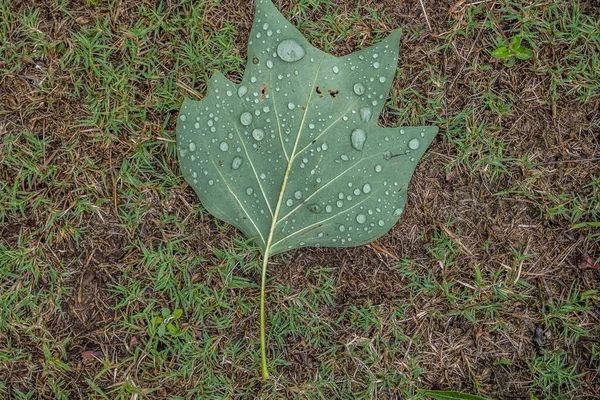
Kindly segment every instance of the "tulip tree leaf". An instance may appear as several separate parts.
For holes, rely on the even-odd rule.
[[[258,245],[263,255],[263,282],[267,259],[274,254],[301,247],[347,247],[364,245],[380,237],[393,227],[404,209],[408,184],[417,163],[439,130],[435,127],[380,128],[377,122],[384,105],[397,68],[400,32],[396,31],[378,44],[343,57],[335,57],[314,47],[283,17],[269,0],[258,0],[255,18],[248,44],[248,60],[243,80],[238,84],[231,82],[216,70],[210,80],[206,97],[202,101],[184,100],[176,129],[179,158],[183,175],[198,195],[204,206],[212,215],[235,226]]]

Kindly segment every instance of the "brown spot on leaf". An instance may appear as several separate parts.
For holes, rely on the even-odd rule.
[[[266,84],[262,84],[260,88],[260,100],[261,102],[264,101],[266,92]]]
[[[259,63],[259,59],[257,57],[253,57],[252,61],[255,65]]]
[[[336,96],[339,94],[339,90],[330,90],[328,91],[332,98],[338,97]]]

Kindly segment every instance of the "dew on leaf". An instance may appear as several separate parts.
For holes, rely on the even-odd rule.
[[[362,151],[364,147],[364,144],[366,140],[366,135],[365,131],[359,128],[352,130],[351,139],[351,143],[353,148],[359,151]]]
[[[196,122],[194,125],[195,128],[198,129],[200,128],[200,126],[199,122]]]
[[[265,133],[263,129],[258,128],[253,130],[252,135],[253,138],[258,141],[262,141],[265,137]]]
[[[290,110],[294,110],[296,107],[296,105],[294,103],[290,102],[288,103],[288,107]]]
[[[288,207],[292,207],[293,203],[293,200],[292,199],[288,199],[286,202],[286,204]]]
[[[360,224],[362,224],[366,222],[366,216],[363,214],[358,214],[356,217],[356,221]]]
[[[356,94],[360,96],[364,94],[365,92],[365,87],[364,85],[360,83],[356,83],[353,88],[353,89],[355,93]]]
[[[388,160],[392,158],[393,155],[392,155],[391,151],[388,150],[383,153],[384,158]]]
[[[379,220],[378,223],[379,226],[383,227],[385,224],[386,223],[382,220]]]
[[[273,68],[273,62],[270,60],[268,60],[266,64],[269,69]]]
[[[193,152],[194,151],[196,150],[196,145],[194,144],[196,143],[190,142],[189,146],[189,150]]]
[[[397,210],[396,208],[393,215],[397,217],[400,216],[403,210],[401,208],[397,208]]]
[[[386,82],[386,78],[383,76],[382,75],[379,79],[379,80],[381,83],[385,83]]]
[[[305,51],[303,47],[296,41],[292,39],[287,39],[280,42],[277,48],[277,54],[283,61],[288,62],[295,62],[301,60],[305,55]]]
[[[235,156],[232,161],[231,168],[234,170],[236,170],[240,168],[243,162],[243,158],[238,156]]]
[[[345,232],[346,231],[346,227],[344,225],[340,225],[339,227],[339,231],[341,232]]]
[[[334,66],[332,69],[335,74],[339,73],[339,68],[338,66]]]
[[[408,144],[409,148],[413,150],[417,150],[420,146],[420,143],[418,139],[414,138],[415,139],[410,140]]]
[[[221,142],[219,146],[220,150],[224,152],[228,151],[229,150],[229,146],[227,142]]]
[[[369,122],[371,118],[372,114],[372,111],[370,107],[364,107],[360,109],[360,116],[362,121],[365,122]]]
[[[363,186],[362,191],[366,194],[367,194],[371,192],[371,185],[368,183],[367,183]]]
[[[249,195],[249,196],[253,194],[253,189],[250,187],[249,186],[246,190],[247,195]]]
[[[301,191],[297,191],[294,193],[294,197],[299,200],[302,198],[302,193]]]
[[[251,113],[249,112],[243,112],[240,117],[240,121],[243,125],[247,126],[251,124],[252,123],[253,117]]]
[[[333,207],[331,205],[327,205],[325,208],[325,209],[327,213],[331,213],[333,211]]]
[[[244,96],[248,92],[248,88],[244,85],[243,85],[238,88],[238,95],[240,98]]]
[[[180,114],[180,120],[182,121],[186,121],[186,116],[182,114],[181,116]]]

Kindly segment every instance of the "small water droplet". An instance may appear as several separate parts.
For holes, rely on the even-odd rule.
[[[402,208],[399,208],[395,210],[393,215],[397,217],[401,215],[402,211],[403,211]]]
[[[263,25],[263,30],[267,30],[269,29],[269,25],[270,24],[266,23],[264,24]]]
[[[363,214],[358,214],[356,217],[356,221],[360,224],[362,224],[366,222],[366,216]]]
[[[339,227],[339,231],[341,232],[345,232],[346,228],[344,225],[340,225]]]
[[[189,150],[193,152],[194,151],[196,150],[196,146],[195,143],[191,142],[189,145]]]
[[[277,54],[283,61],[288,62],[295,62],[301,60],[305,55],[305,51],[303,47],[296,41],[292,39],[287,39],[280,42],[277,48]]]
[[[292,207],[293,203],[293,200],[292,199],[288,199],[286,202],[286,204],[288,207]]]
[[[321,148],[324,152],[325,151],[328,149],[328,145],[325,143],[324,142],[321,146]]]
[[[248,89],[245,85],[243,85],[238,88],[238,95],[240,98],[244,96],[247,93]]]
[[[314,129],[315,127],[316,126],[312,123],[309,124],[309,129]]]
[[[392,155],[391,151],[388,150],[383,153],[384,158],[388,160],[392,158],[393,155]]]
[[[254,129],[252,133],[252,136],[255,140],[260,141],[264,139],[265,137],[265,133],[263,129],[256,128],[258,129]]]
[[[373,65],[374,68],[377,69],[380,67],[380,63],[379,62],[375,62]]]
[[[229,97],[233,95],[233,92],[231,90],[227,90],[226,94],[228,95],[226,96],[230,96]]]
[[[243,162],[243,158],[238,156],[237,156],[233,158],[233,159],[231,167],[234,170],[236,170],[240,168]]]
[[[339,208],[343,207],[343,201],[340,200],[336,202],[337,207]]]
[[[335,74],[339,73],[339,68],[338,66],[334,66],[333,69],[332,69]]]
[[[385,224],[386,223],[382,220],[379,220],[378,223],[379,226],[383,227]]]
[[[357,196],[361,194],[360,188],[359,190],[358,188],[354,190],[354,194]]]
[[[296,105],[294,103],[290,102],[289,104],[288,102],[288,107],[290,110],[294,110],[296,107]]]
[[[417,150],[420,146],[420,143],[418,139],[414,138],[415,139],[410,140],[408,144],[409,148],[413,150]]]
[[[272,30],[268,30],[267,32],[267,36],[270,37],[271,37],[273,33]]]
[[[229,150],[229,146],[227,142],[221,142],[219,146],[220,150],[225,152]]]
[[[256,83],[257,82],[257,78],[253,76],[252,76],[250,80],[251,80],[252,83]]]
[[[214,181],[212,179],[208,181],[208,182],[210,186],[214,185]]]
[[[360,96],[364,94],[365,92],[365,87],[364,85],[360,83],[356,83],[353,88],[353,89],[355,93],[356,94]]]
[[[308,207],[309,211],[316,214],[320,213],[322,210],[322,208],[317,204],[309,204]]]
[[[302,198],[302,193],[301,191],[297,191],[294,193],[294,197],[299,200]]]
[[[386,78],[383,76],[382,75],[379,79],[379,80],[381,83],[385,83],[386,82]]]
[[[325,209],[327,213],[331,213],[333,211],[333,207],[331,205],[327,205],[325,208]]]
[[[253,189],[250,187],[248,187],[246,191],[247,195],[249,195],[249,196],[253,194]]]
[[[264,180],[265,178],[266,180],[266,174],[265,173],[261,173],[260,176],[260,178]]]
[[[365,194],[366,194],[370,193],[372,189],[370,184],[368,183],[366,183],[363,187],[362,189]]]
[[[364,107],[360,109],[360,113],[361,119],[363,122],[369,122],[370,119],[372,115],[372,111],[370,107]]]
[[[376,165],[374,169],[376,170],[374,171],[378,173],[382,171],[382,166],[380,165]]]
[[[186,121],[186,116],[182,114],[183,115],[179,115],[181,116],[179,117],[181,121]]]
[[[266,64],[269,69],[273,68],[273,62],[270,60],[268,60]]]
[[[352,130],[351,139],[351,143],[353,148],[359,151],[362,151],[364,147],[364,144],[366,140],[366,135],[365,131],[359,128]]]
[[[253,119],[253,117],[251,113],[249,112],[243,112],[240,117],[240,122],[243,124],[241,125],[247,126],[251,124]]]
[[[347,155],[343,154],[340,158],[344,161],[348,161],[349,159],[349,157]]]

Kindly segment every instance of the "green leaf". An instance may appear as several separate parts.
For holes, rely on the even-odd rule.
[[[171,323],[170,323],[166,325],[167,330],[170,334],[174,335],[179,333],[180,331],[178,327]]]
[[[425,395],[437,400],[489,400],[489,399],[482,397],[465,393],[453,391],[447,391],[425,390],[417,390],[417,392]]]
[[[505,59],[503,63],[506,67],[511,67],[515,64],[516,60],[515,57],[512,57]]]
[[[510,51],[508,47],[500,47],[491,53],[492,58],[501,59],[507,58],[513,56],[512,52]]]
[[[161,315],[165,318],[169,317],[170,315],[171,317],[171,313],[170,309],[166,308],[162,308],[161,311]]]
[[[180,318],[183,314],[183,310],[181,309],[176,309],[173,313],[173,319],[176,320]]]
[[[248,45],[248,60],[243,80],[239,84],[230,82],[216,70],[208,84],[208,93],[202,101],[184,100],[176,129],[179,158],[183,175],[199,196],[204,206],[212,215],[235,226],[256,243],[263,255],[263,271],[261,285],[261,347],[263,358],[263,376],[268,376],[264,362],[264,289],[268,259],[272,255],[301,247],[347,247],[364,245],[380,237],[396,224],[405,206],[408,185],[417,163],[437,133],[437,127],[380,128],[377,122],[384,105],[397,68],[400,31],[396,31],[376,45],[343,57],[334,57],[315,48],[281,15],[269,0],[258,0],[255,18]]]
[[[522,39],[518,36],[514,36],[511,40],[511,45],[512,49],[516,51],[517,49],[521,47],[521,45]]]
[[[523,47],[521,47],[514,49],[515,51],[515,55],[518,59],[525,60],[531,59],[533,56],[533,51],[527,48]]]

